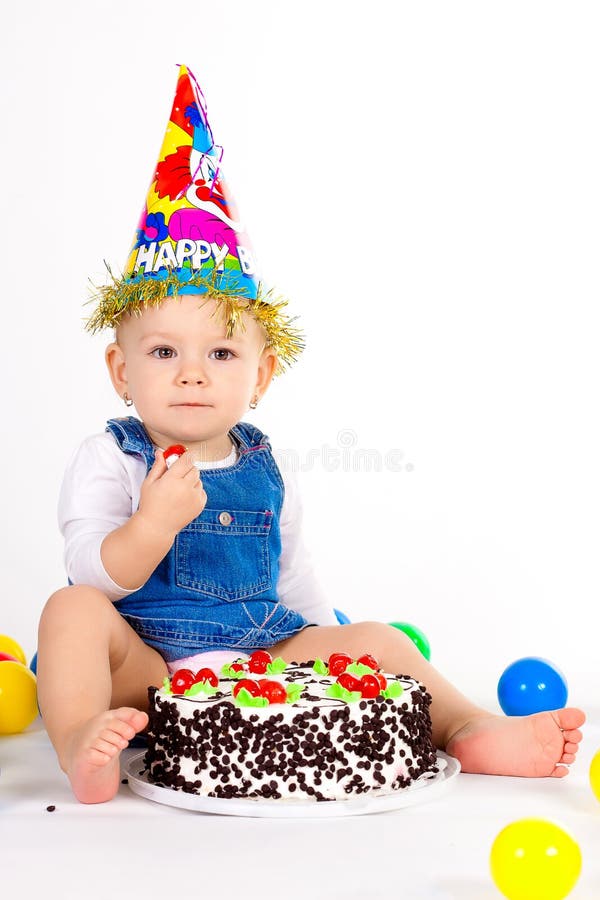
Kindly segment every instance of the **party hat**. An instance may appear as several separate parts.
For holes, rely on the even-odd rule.
[[[103,328],[116,326],[123,315],[140,312],[145,306],[158,304],[168,297],[189,293],[208,294],[218,301],[225,317],[228,337],[233,333],[244,312],[250,313],[265,328],[268,343],[278,351],[279,369],[295,360],[304,347],[302,335],[284,311],[288,301],[274,295],[259,278],[252,246],[222,173],[223,148],[215,143],[208,120],[204,96],[193,74],[184,66],[180,66],[174,101],[161,150],[127,262],[122,277],[116,277],[109,266],[110,283],[95,289],[91,301],[97,307],[85,326],[93,333]]]

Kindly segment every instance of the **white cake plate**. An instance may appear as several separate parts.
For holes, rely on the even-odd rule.
[[[343,800],[323,801],[319,802],[287,799],[275,800],[271,799],[219,798],[204,797],[165,787],[160,787],[149,783],[143,769],[144,752],[130,758],[124,768],[131,791],[143,797],[167,805],[209,814],[255,817],[316,818],[380,813],[416,805],[438,798],[445,793],[460,770],[459,761],[438,750],[437,758],[440,771],[431,778],[416,781],[408,788],[377,796],[366,794]]]

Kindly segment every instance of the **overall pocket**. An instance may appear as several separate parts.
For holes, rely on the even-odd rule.
[[[178,534],[175,543],[175,575],[177,586],[227,601],[236,601],[261,593],[269,588],[271,581],[271,571],[269,555],[269,537],[273,515],[271,511],[255,511],[227,509],[205,509],[200,516]]]

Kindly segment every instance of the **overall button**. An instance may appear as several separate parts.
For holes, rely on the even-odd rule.
[[[224,511],[219,514],[219,520],[222,525],[226,526],[230,525],[232,521],[232,517],[229,512]]]

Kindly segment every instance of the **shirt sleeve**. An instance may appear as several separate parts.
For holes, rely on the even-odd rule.
[[[129,466],[142,463],[131,456],[129,463],[110,434],[106,433],[88,437],[73,454],[65,471],[58,500],[58,524],[64,539],[64,562],[68,578],[74,584],[86,584],[98,588],[113,602],[135,591],[123,588],[114,582],[105,570],[100,553],[102,543],[106,535],[126,522],[132,515],[135,498]]]
[[[297,479],[293,474],[281,472],[285,490],[280,519],[281,544],[280,569],[277,588],[279,598],[284,605],[298,612],[306,618],[309,623],[320,625],[339,625],[333,609],[316,577],[309,552],[304,542],[302,531],[302,506]]]

